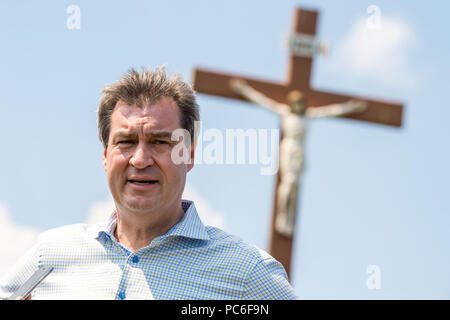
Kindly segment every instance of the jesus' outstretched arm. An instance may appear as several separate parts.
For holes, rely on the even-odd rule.
[[[237,79],[230,80],[230,85],[235,92],[241,95],[250,101],[260,105],[268,109],[281,115],[289,111],[289,106],[284,104],[279,103],[269,98],[260,92],[256,90],[249,85],[245,81]]]
[[[343,116],[351,114],[363,112],[367,107],[367,103],[363,101],[357,100],[351,100],[345,103],[332,104],[325,106],[310,108],[306,109],[306,116],[314,118],[325,117],[336,117]]]

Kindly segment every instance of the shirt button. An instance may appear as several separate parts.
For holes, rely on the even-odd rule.
[[[139,261],[139,257],[137,256],[133,256],[132,261],[134,263],[138,263]]]
[[[120,292],[119,295],[118,295],[121,300],[124,300],[126,296],[124,292]]]

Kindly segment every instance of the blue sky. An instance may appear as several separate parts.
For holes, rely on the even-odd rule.
[[[320,10],[318,37],[330,44],[330,55],[315,58],[311,83],[315,88],[405,103],[404,126],[400,129],[342,119],[317,119],[310,122],[306,145],[306,171],[302,180],[293,262],[292,281],[298,296],[308,299],[450,299],[449,255],[450,243],[449,227],[450,155],[447,141],[450,136],[449,82],[450,66],[444,54],[450,50],[448,38],[450,5],[446,2],[374,1],[295,1],[115,1],[79,1],[40,2],[7,0],[0,3],[0,133],[3,139],[0,161],[0,247],[4,257],[0,271],[6,269],[21,252],[30,246],[37,232],[62,225],[88,221],[110,205],[110,197],[101,163],[102,147],[97,138],[96,109],[103,84],[115,81],[131,67],[166,65],[168,73],[180,73],[189,82],[196,66],[283,82],[287,69],[287,50],[280,44],[291,29],[293,10],[298,6]],[[212,165],[200,164],[188,174],[187,195],[197,201],[205,213],[205,219],[267,250],[274,178],[260,174],[261,165]],[[279,122],[276,116],[254,105],[205,95],[198,95],[203,129],[278,129]],[[381,30],[367,30],[366,22],[370,15],[365,11],[369,5],[377,5],[381,13]],[[67,8],[73,4],[81,9],[81,29],[67,29]],[[369,289],[366,284],[369,265],[379,266],[381,288]]]

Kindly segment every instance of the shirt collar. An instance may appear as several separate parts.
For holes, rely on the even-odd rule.
[[[156,238],[163,239],[169,237],[183,237],[201,240],[209,240],[210,238],[204,225],[199,217],[193,201],[187,200],[182,200],[182,208],[184,212],[184,215],[180,221],[176,224],[164,235]],[[93,237],[98,238],[103,234],[112,236],[116,225],[117,215],[116,211],[114,211],[109,218],[93,230]]]

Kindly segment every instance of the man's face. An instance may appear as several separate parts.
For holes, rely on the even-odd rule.
[[[140,107],[118,102],[112,114],[108,147],[104,150],[103,165],[106,172],[109,186],[118,210],[137,213],[147,213],[156,212],[160,214],[170,213],[177,214],[181,204],[181,197],[184,189],[187,172],[192,168],[194,164],[174,164],[171,157],[172,148],[179,142],[171,140],[172,132],[180,127],[180,113],[178,107],[173,99],[165,97],[154,103]],[[192,147],[190,151],[192,162],[194,156]]]

